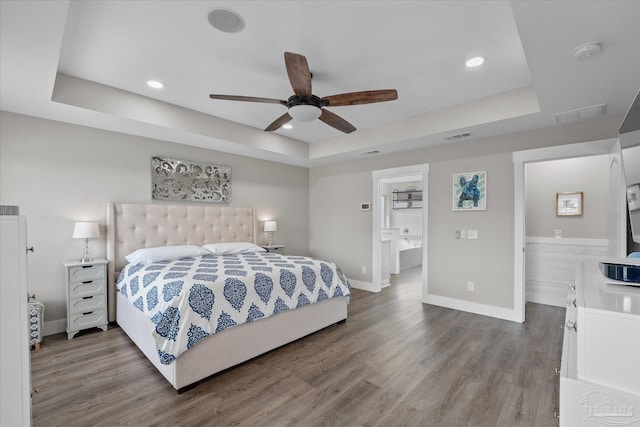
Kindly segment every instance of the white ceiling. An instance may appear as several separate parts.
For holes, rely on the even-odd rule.
[[[364,152],[376,150],[385,153],[447,143],[444,137],[470,131],[470,140],[556,125],[555,113],[606,103],[606,115],[624,114],[640,87],[640,1],[149,1],[5,1],[0,1],[0,108],[7,111],[242,154],[302,166],[311,166],[359,158]],[[359,130],[347,136],[321,122],[295,123],[293,129],[268,133],[261,130],[286,111],[282,105],[212,100],[207,95],[214,93],[285,99],[292,95],[283,60],[285,50],[306,55],[313,77],[313,93],[321,97],[345,92],[393,88],[398,90],[398,101],[330,109],[354,125]],[[222,33],[209,25],[206,15],[216,7],[231,8],[245,18],[245,30],[235,34]],[[574,48],[590,41],[602,42],[602,54],[582,60],[572,58]],[[464,60],[479,55],[488,58],[482,68],[465,68]],[[151,78],[166,83],[163,90],[149,89],[144,83]]]

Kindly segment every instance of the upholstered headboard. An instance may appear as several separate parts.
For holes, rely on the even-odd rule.
[[[257,242],[255,213],[253,208],[242,208],[223,206],[144,204],[129,204],[109,203],[107,209],[107,257],[109,261],[108,274],[108,293],[109,321],[115,321],[115,282],[121,270],[126,264],[125,256],[139,248],[191,244],[200,246],[207,243],[230,242]]]

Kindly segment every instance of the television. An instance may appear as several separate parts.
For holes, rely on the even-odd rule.
[[[640,92],[638,92],[623,121],[619,130],[619,139],[622,152],[622,161],[625,177],[627,193],[627,204],[632,238],[634,242],[640,244]]]

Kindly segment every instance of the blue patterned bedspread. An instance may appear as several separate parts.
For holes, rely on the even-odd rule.
[[[181,354],[209,335],[240,324],[247,323],[329,298],[350,295],[350,286],[345,276],[335,264],[298,256],[286,256],[264,252],[217,256],[210,255],[144,264],[129,264],[122,271],[116,285],[118,290],[155,324],[154,336],[160,360],[163,364],[170,364]]]

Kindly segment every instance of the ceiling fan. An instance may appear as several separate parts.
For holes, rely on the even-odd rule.
[[[284,57],[287,72],[294,94],[286,100],[267,98],[213,94],[209,95],[211,99],[242,101],[264,103],[276,103],[287,107],[288,111],[277,119],[263,130],[268,131],[274,131],[293,119],[304,122],[308,122],[318,119],[340,131],[348,134],[356,130],[353,125],[339,116],[325,109],[324,107],[344,106],[374,103],[394,100],[398,99],[396,89],[353,92],[334,95],[321,98],[312,94],[311,75],[305,55],[288,52],[284,52]]]

